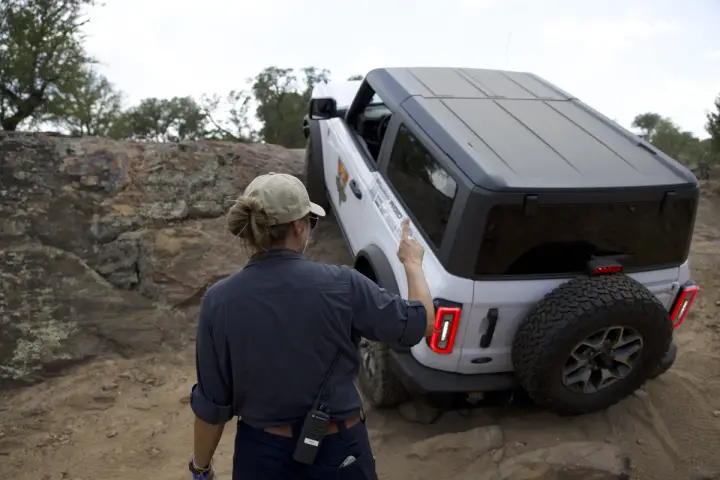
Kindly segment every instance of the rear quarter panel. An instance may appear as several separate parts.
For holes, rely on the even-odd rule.
[[[366,244],[375,244],[383,251],[390,263],[402,297],[408,298],[407,278],[404,269],[397,256],[397,252],[401,236],[401,222],[407,217],[407,213],[391,193],[383,177],[378,172],[373,172],[369,190],[372,201],[365,208],[370,209],[365,213],[371,221],[365,226],[368,233]],[[423,268],[433,298],[442,298],[463,304],[467,307],[473,303],[473,281],[448,274],[439,262],[431,248],[421,235],[416,234],[417,230],[411,221],[410,231],[413,236],[425,249]],[[423,340],[411,349],[414,357],[418,362],[436,369],[456,372],[462,355],[459,346],[463,344],[464,330],[459,327],[455,342],[456,347],[452,353],[442,355],[434,353]],[[459,326],[469,322],[471,313],[470,309],[464,307]]]

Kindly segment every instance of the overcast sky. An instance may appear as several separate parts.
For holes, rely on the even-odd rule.
[[[103,72],[134,102],[149,96],[161,97],[223,93],[244,87],[244,81],[268,65],[291,67],[315,66],[330,69],[335,80],[383,66],[457,66],[528,71],[541,76],[627,127],[639,112],[654,111],[673,118],[680,126],[706,138],[704,118],[720,88],[720,0],[345,0],[106,0],[106,6],[92,9],[87,47],[103,64]]]

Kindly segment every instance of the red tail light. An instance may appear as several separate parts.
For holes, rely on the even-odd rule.
[[[588,261],[586,266],[588,273],[592,276],[598,275],[622,273],[623,271],[623,266],[613,257],[594,257],[589,261]]]
[[[452,352],[458,326],[461,310],[459,307],[438,307],[436,313],[434,331],[430,339],[429,347],[438,354],[448,354]]]
[[[673,328],[679,327],[683,322],[690,309],[691,306],[694,301],[699,290],[698,286],[694,284],[691,284],[682,288],[674,304],[670,317],[673,324]]]
[[[618,273],[622,273],[624,269],[620,266],[601,266],[593,269],[591,273],[593,275],[609,274]]]

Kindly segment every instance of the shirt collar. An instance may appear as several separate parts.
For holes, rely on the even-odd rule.
[[[270,250],[253,255],[247,263],[245,268],[259,264],[265,261],[274,260],[301,259],[304,257],[299,253],[289,249],[272,249]]]

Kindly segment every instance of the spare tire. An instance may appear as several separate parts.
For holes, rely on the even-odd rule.
[[[561,285],[544,297],[530,312],[520,325],[513,340],[512,362],[520,383],[537,405],[559,414],[570,415],[582,414],[604,409],[634,392],[652,375],[672,341],[672,324],[667,310],[648,289],[633,279],[622,274],[601,276],[577,278]]]

